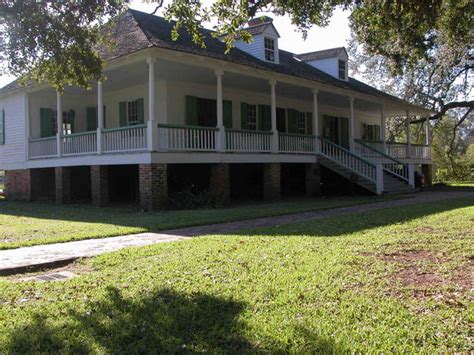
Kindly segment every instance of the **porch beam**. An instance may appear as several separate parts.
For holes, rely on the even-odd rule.
[[[155,112],[155,68],[156,58],[150,57],[146,59],[148,66],[148,109],[147,134],[147,143],[149,151],[154,151],[158,150],[158,137]]]
[[[313,122],[313,130],[312,134],[315,136],[319,136],[319,126],[318,128],[319,122],[319,118],[318,99],[318,95],[319,91],[317,87],[312,89],[313,107],[313,118],[312,116]]]
[[[103,108],[103,87],[102,82],[100,79],[97,84],[97,121],[98,119],[97,126],[97,135],[96,133],[97,141],[97,152],[98,154],[102,154],[102,130],[104,125]]]
[[[350,112],[349,129],[349,141],[350,151],[353,151],[354,149],[354,97],[352,96],[349,97],[350,108]]]
[[[57,90],[56,101],[57,123],[56,121],[57,129],[57,136],[56,134],[57,142],[57,156],[60,157],[62,156],[62,147],[61,140],[63,120],[62,117],[62,98],[61,93]]]
[[[278,153],[279,149],[278,139],[277,120],[276,99],[276,80],[271,79],[269,82],[271,90],[271,119],[272,141],[272,149],[273,153]]]
[[[406,114],[406,123],[405,121],[406,127],[406,140],[407,145],[406,150],[407,148],[406,157],[409,158],[411,157],[411,139],[410,120],[410,113],[407,109]]]
[[[217,81],[217,119],[218,137],[216,146],[217,150],[221,152],[225,152],[226,145],[225,138],[225,129],[223,119],[223,97],[222,78],[224,73],[222,69],[215,69],[215,73]]]

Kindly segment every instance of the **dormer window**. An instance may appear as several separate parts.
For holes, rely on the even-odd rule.
[[[265,37],[264,40],[265,55],[265,59],[268,61],[275,62],[275,40],[271,38]]]
[[[338,63],[338,75],[339,79],[344,80],[346,79],[346,61],[342,60],[339,60]]]

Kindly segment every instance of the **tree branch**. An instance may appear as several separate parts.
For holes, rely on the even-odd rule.
[[[437,120],[439,119],[446,114],[447,111],[452,109],[459,108],[469,108],[470,110],[474,109],[474,100],[470,100],[472,101],[461,101],[451,102],[446,104],[442,106],[440,111],[433,115],[429,117],[425,117],[415,120],[414,120],[409,123],[414,124],[421,123],[427,121]]]

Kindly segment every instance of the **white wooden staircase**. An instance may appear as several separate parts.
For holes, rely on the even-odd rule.
[[[351,152],[343,147],[319,136],[318,141],[319,147],[318,160],[320,164],[370,191],[379,194],[385,193],[390,194],[406,193],[413,192],[414,181],[411,167],[385,154],[378,151],[371,147],[360,142],[354,142],[355,151]]]

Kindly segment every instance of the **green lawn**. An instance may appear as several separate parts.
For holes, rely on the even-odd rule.
[[[465,198],[375,211],[367,213],[253,231],[249,234],[213,236],[116,252],[80,262],[78,269],[80,276],[63,282],[36,283],[0,278],[0,350],[6,353],[75,353],[79,352],[112,353],[200,352],[223,353],[248,352],[335,352],[434,353],[472,350],[471,326],[474,316],[471,290],[474,247],[474,208],[472,199]]]
[[[309,199],[298,199],[273,203],[256,203],[228,208],[185,211],[167,211],[151,213],[143,213],[131,208],[96,208],[90,205],[56,205],[52,203],[38,203],[10,202],[0,199],[0,249],[9,249],[18,247],[86,239],[93,238],[99,238],[145,232],[155,232],[167,229],[201,225],[292,213],[325,209],[380,201],[402,197],[387,196],[383,197],[367,196],[357,197],[321,198]]]

